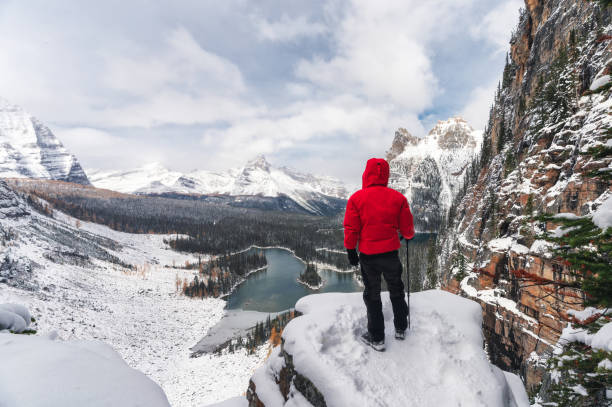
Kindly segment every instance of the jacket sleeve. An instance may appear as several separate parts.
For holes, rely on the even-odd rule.
[[[413,217],[408,203],[405,197],[401,207],[399,223],[400,227],[400,231],[403,237],[408,240],[413,238],[415,234],[414,226],[413,221]]]
[[[345,248],[350,249],[354,249],[356,248],[361,230],[361,220],[353,198],[348,199],[343,225],[344,227],[344,244]]]

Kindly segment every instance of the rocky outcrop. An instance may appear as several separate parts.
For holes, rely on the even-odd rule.
[[[284,327],[282,347],[274,348],[265,363],[253,373],[247,394],[250,407],[311,405],[316,407],[335,406],[403,406],[416,404],[426,406],[469,406],[514,407],[527,404],[527,396],[519,378],[492,365],[482,347],[481,315],[478,303],[438,290],[428,290],[411,295],[411,309],[412,325],[406,341],[393,340],[393,324],[386,324],[386,352],[377,352],[363,344],[359,338],[367,323],[361,293],[329,293],[312,295],[300,298],[295,309],[304,313]],[[382,303],[385,315],[392,315],[392,306],[388,296],[383,296]]]
[[[407,146],[415,146],[419,143],[419,139],[413,136],[404,128],[399,128],[395,133],[394,139],[392,143],[391,147],[386,153],[386,160],[390,162],[403,152]]]
[[[10,104],[0,98],[0,177],[24,177],[57,180],[89,185],[89,181],[85,173],[74,155],[70,154],[49,128],[18,106]]]
[[[477,180],[467,191],[457,208],[455,218],[442,235],[443,288],[479,301],[483,309],[483,327],[491,360],[503,369],[519,373],[530,391],[536,391],[542,380],[546,358],[567,323],[567,310],[581,308],[583,293],[569,288],[559,289],[549,283],[572,278],[568,265],[550,255],[550,246],[537,239],[538,234],[555,229],[556,225],[536,223],[531,216],[544,213],[554,214],[564,212],[580,215],[590,214],[612,189],[611,183],[589,176],[591,172],[612,166],[610,158],[594,159],[585,153],[589,148],[606,144],[606,133],[612,126],[610,113],[611,95],[606,81],[594,87],[593,83],[610,69],[609,62],[612,55],[610,24],[612,20],[610,9],[602,9],[597,2],[558,0],[528,0],[516,31],[511,41],[510,60],[504,72],[483,142],[483,163]],[[468,273],[460,282],[455,279],[459,273],[457,259],[462,255],[467,257]]]
[[[278,375],[278,380],[277,385],[281,395],[285,401],[289,400],[291,391],[297,391],[314,407],[327,407],[324,396],[308,378],[297,372],[293,363],[293,358],[284,348],[284,340],[281,346],[279,356],[275,356],[281,360],[281,366]],[[251,378],[246,395],[250,407],[265,407],[264,403],[257,394],[257,386]]]
[[[387,159],[390,164],[390,175],[389,186],[403,193],[407,197],[414,215],[416,229],[420,232],[437,232],[447,214],[454,198],[462,188],[465,176],[480,147],[481,132],[475,130],[462,118],[456,117],[448,120],[438,122],[425,138],[421,139],[412,136],[404,129],[399,129],[396,133],[391,149],[387,152]]]

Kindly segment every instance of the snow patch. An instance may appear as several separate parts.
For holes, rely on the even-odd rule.
[[[598,89],[603,86],[607,85],[611,80],[612,82],[612,76],[608,75],[602,75],[597,77],[596,77],[591,84],[589,88],[589,90],[594,91]]]
[[[612,227],[612,193],[596,210],[593,214],[593,218],[592,219],[596,226],[603,230],[609,227]]]
[[[140,372],[129,367],[111,347],[99,341],[60,341],[42,337],[10,334],[0,334],[0,358],[2,365],[0,372],[0,405],[28,407],[59,406],[73,407],[82,406],[144,406],[153,407],[170,405],[162,389],[150,379]]]
[[[576,318],[577,320],[581,322],[586,320],[590,318],[595,315],[600,315],[605,312],[604,311],[604,310],[597,309],[593,307],[588,307],[583,310],[579,311],[573,309],[567,310],[567,314],[572,316]]]
[[[570,323],[566,328],[563,329],[562,334],[557,345],[564,345],[571,342],[580,342],[590,346],[594,349],[600,349],[608,352],[612,352],[612,323],[607,323],[594,334],[589,333],[585,328],[575,327],[572,327]],[[562,351],[562,346],[558,346],[554,349],[556,354],[560,354]]]
[[[26,330],[30,326],[31,318],[29,310],[21,304],[0,304],[0,331],[5,330],[14,331],[12,332],[20,333]]]

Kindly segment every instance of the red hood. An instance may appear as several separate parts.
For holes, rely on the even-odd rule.
[[[363,174],[362,179],[362,188],[366,188],[375,185],[387,186],[389,177],[389,165],[387,161],[383,159],[372,158],[367,161],[366,168]]]

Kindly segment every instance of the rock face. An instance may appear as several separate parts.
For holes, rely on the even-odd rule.
[[[97,188],[103,188],[125,193],[148,194],[177,196],[184,195],[199,195],[206,199],[212,199],[226,201],[233,205],[279,210],[299,210],[321,215],[335,214],[344,209],[347,192],[342,182],[334,178],[307,174],[285,167],[276,168],[269,163],[264,156],[258,156],[241,167],[219,172],[199,170],[188,173],[182,173],[164,168],[161,164],[154,163],[135,170],[123,171],[89,171],[92,182]]]
[[[67,151],[62,144],[46,126],[19,107],[0,99],[0,177],[15,177],[20,178],[24,177],[57,180],[89,185],[89,180],[75,157]]]
[[[422,232],[436,232],[441,224],[451,206],[453,199],[462,187],[466,170],[479,151],[481,139],[481,131],[475,131],[463,118],[457,117],[438,122],[425,138],[421,139],[412,136],[404,129],[399,129],[396,133],[391,149],[387,152],[387,159],[390,164],[390,175],[389,186],[403,193],[407,197],[414,215],[416,230]]]
[[[278,389],[280,393],[285,401],[295,397],[293,393],[297,392],[301,395],[314,407],[327,407],[324,396],[308,378],[296,371],[292,355],[286,352],[283,345],[281,345],[278,356],[274,357],[283,364],[278,373]],[[257,392],[257,386],[253,380],[250,380],[246,395],[250,407],[265,407],[266,405],[260,398]],[[259,395],[263,392],[260,390]]]
[[[386,153],[386,160],[390,162],[394,159],[404,151],[408,145],[415,146],[419,143],[419,139],[411,135],[405,128],[400,128],[395,132],[395,136],[390,149]]]
[[[405,341],[394,340],[394,327],[389,319],[385,328],[386,352],[376,352],[358,340],[367,323],[361,293],[336,293],[316,294],[301,298],[296,305],[296,310],[302,314],[288,324],[282,334],[282,345],[273,349],[263,366],[254,372],[246,395],[251,407],[309,406],[320,407],[367,406],[460,406],[514,407],[528,405],[527,396],[519,378],[492,365],[482,347],[481,312],[477,303],[441,290],[428,290],[411,295],[412,326]],[[385,315],[391,315],[392,307],[388,296],[383,296],[382,302]]]
[[[483,144],[484,164],[475,183],[468,189],[458,205],[454,219],[443,232],[441,262],[445,289],[479,301],[483,310],[483,327],[490,358],[499,367],[519,374],[530,391],[536,391],[542,381],[546,359],[567,323],[569,309],[580,309],[584,293],[570,289],[556,289],[550,282],[571,278],[568,266],[550,255],[550,245],[536,238],[538,234],[557,227],[532,221],[531,216],[544,213],[590,214],[612,191],[610,183],[590,176],[589,172],[611,168],[610,157],[595,159],[585,152],[591,147],[606,144],[606,133],[612,126],[610,111],[612,100],[605,76],[609,72],[612,53],[610,24],[612,20],[610,8],[602,9],[597,2],[580,2],[565,0],[528,0],[511,41],[510,61],[506,67],[485,134]],[[467,257],[466,276],[457,282],[459,255]]]

